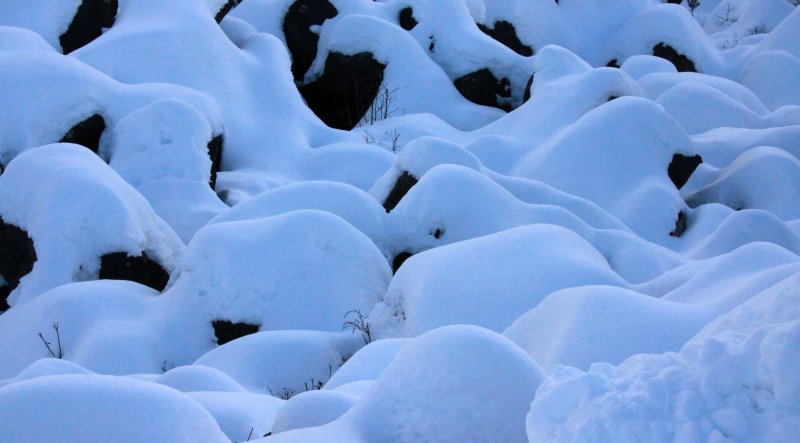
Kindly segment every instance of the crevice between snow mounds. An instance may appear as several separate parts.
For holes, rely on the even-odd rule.
[[[103,255],[101,258],[101,264],[99,274],[99,279],[125,280],[135,282],[152,288],[160,292],[164,290],[169,280],[169,274],[157,263],[152,260],[144,253],[140,256],[131,256],[124,252],[116,252]]]
[[[223,151],[224,138],[224,134],[220,133],[220,134],[213,136],[207,145],[208,155],[211,161],[211,166],[209,184],[212,190],[216,190],[216,185],[217,175],[221,170],[222,155]]]
[[[102,115],[96,113],[84,120],[74,125],[64,136],[60,141],[63,143],[72,143],[81,145],[98,154],[100,139],[106,127],[105,121]]]
[[[109,28],[114,24],[118,9],[118,0],[83,0],[80,5],[67,30],[58,38],[64,55],[84,46],[102,35],[104,28]]]
[[[483,24],[477,24],[478,28],[484,33],[522,56],[532,56],[534,53],[533,48],[529,45],[522,43],[517,34],[514,25],[507,21],[502,20],[494,22],[493,29]]]
[[[28,274],[32,270],[34,263],[37,259],[33,241],[26,232],[14,225],[7,224],[0,218],[0,274],[5,281],[0,288],[0,312],[9,309],[7,297],[18,285],[21,278]]]
[[[703,161],[701,155],[688,156],[681,154],[674,154],[671,162],[668,167],[668,174],[670,178],[675,185],[677,189],[681,189],[687,182],[692,174]]]
[[[657,57],[659,57],[669,61],[674,65],[679,72],[697,72],[694,62],[686,56],[678,52],[672,47],[662,42],[654,46],[652,50],[652,54]]]
[[[403,171],[396,181],[394,186],[383,203],[383,206],[387,213],[391,212],[412,187],[418,182],[418,179],[406,171]]]
[[[509,101],[511,97],[511,87],[509,78],[497,79],[489,68],[483,68],[460,77],[454,81],[454,85],[461,95],[471,102],[481,105],[493,107],[510,112],[512,107]]]
[[[213,320],[212,325],[215,335],[217,344],[221,345],[245,336],[259,332],[261,324],[252,324],[244,322],[233,323],[233,322],[226,320]]]
[[[320,25],[326,20],[338,16],[338,11],[328,0],[297,0],[289,8],[283,22],[283,30],[287,46],[292,58],[292,64],[291,69],[296,82],[302,82],[304,75],[311,65],[317,54],[317,47],[319,39],[319,35],[311,30],[311,26]]]
[[[353,129],[358,123],[375,100],[382,84],[386,66],[375,59],[371,53],[363,52],[352,55],[347,55],[337,52],[331,52],[327,57],[322,75],[310,83],[300,86],[299,90],[310,109],[324,122],[332,128],[347,130]]]
[[[410,7],[406,7],[401,9],[399,13],[398,22],[402,28],[408,31],[412,30],[418,23],[413,14],[413,9]]]

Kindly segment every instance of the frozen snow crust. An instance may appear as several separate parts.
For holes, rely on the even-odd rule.
[[[630,0],[41,0],[0,6],[0,441],[7,442],[516,442],[793,442],[800,433],[800,65],[800,11],[794,0],[704,0],[693,10],[686,1]]]

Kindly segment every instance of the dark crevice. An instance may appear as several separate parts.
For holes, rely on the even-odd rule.
[[[393,188],[384,202],[383,205],[387,213],[394,209],[400,201],[406,194],[418,181],[414,176],[404,171],[397,180]]]
[[[283,30],[287,46],[292,58],[292,65],[291,69],[295,80],[299,82],[303,80],[305,74],[311,65],[317,54],[317,48],[319,37],[317,33],[311,31],[310,26],[321,25],[326,20],[334,17],[339,14],[337,10],[328,0],[298,0],[291,5],[283,21]]]
[[[234,8],[240,4],[242,0],[228,0],[226,4],[219,10],[215,17],[215,22],[220,23],[229,12]]]
[[[63,54],[67,54],[84,46],[102,35],[102,28],[109,28],[114,24],[118,9],[118,0],[83,0],[67,30],[59,39]]]
[[[675,225],[675,229],[669,233],[670,236],[675,237],[680,237],[685,231],[687,227],[687,219],[686,215],[684,211],[680,211]]]
[[[6,311],[11,308],[7,301],[9,294],[10,296],[11,289],[8,285],[3,285],[5,286],[0,287],[0,313]]]
[[[444,232],[444,230],[440,228],[437,228],[432,234],[435,239],[440,239]]]
[[[418,24],[417,20],[413,17],[413,9],[410,7],[406,7],[401,10],[399,14],[399,23],[402,28],[409,31],[413,29]]]
[[[703,161],[701,155],[687,156],[680,154],[674,154],[671,162],[668,167],[668,176],[677,188],[680,189],[687,183],[692,174]]]
[[[684,55],[679,53],[672,47],[664,43],[660,43],[653,47],[652,54],[657,57],[665,59],[671,62],[679,72],[697,72],[694,62]]]
[[[484,68],[463,76],[455,80],[454,84],[456,88],[465,98],[474,103],[481,105],[488,106],[510,111],[509,105],[500,103],[498,97],[510,97],[510,83],[508,79],[498,80],[488,68]]]
[[[377,61],[371,53],[365,52],[352,55],[346,55],[336,52],[332,52],[327,56],[323,74],[314,81],[299,88],[300,92],[311,110],[324,122],[330,127],[345,130],[353,129],[358,123],[375,100],[383,80],[385,65]]]
[[[99,114],[95,114],[73,126],[64,136],[61,140],[62,143],[72,143],[81,145],[89,149],[95,153],[99,151],[99,145],[102,134],[106,127],[105,119]]]
[[[528,101],[530,99],[531,95],[532,87],[535,75],[531,75],[526,85],[523,96],[523,103]]]
[[[523,44],[518,37],[514,25],[507,21],[496,21],[493,28],[491,28],[482,24],[478,24],[479,29],[487,35],[519,54],[523,56],[532,56],[534,52],[531,46]]]
[[[221,169],[222,154],[224,138],[224,134],[220,134],[213,137],[207,144],[208,154],[212,164],[211,165],[209,185],[213,191],[216,187],[217,174]]]
[[[250,334],[256,333],[259,331],[260,325],[241,322],[236,324],[226,320],[215,320],[211,322],[215,332],[217,344],[221,345]]]
[[[606,67],[615,68],[619,69],[621,67],[619,64],[618,60],[616,58],[611,60],[607,63]]]
[[[159,291],[163,291],[167,284],[169,279],[169,274],[157,263],[148,258],[144,253],[140,256],[131,256],[124,252],[116,252],[103,255],[101,258],[101,265],[99,275],[99,279],[107,279],[132,281],[152,288]]]
[[[0,218],[0,273],[6,281],[5,285],[0,289],[0,311],[7,305],[7,297],[18,285],[21,278],[30,273],[37,258],[33,241],[26,232],[14,225],[7,224]]]
[[[407,251],[405,251],[400,253],[395,256],[392,262],[392,269],[395,274],[407,259],[413,256],[413,254]]]

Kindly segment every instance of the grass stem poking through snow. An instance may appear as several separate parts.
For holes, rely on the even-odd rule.
[[[60,338],[59,326],[57,322],[56,322],[52,324],[52,326],[56,333],[58,349],[58,353],[55,353],[51,347],[51,343],[47,341],[44,337],[42,332],[39,332],[38,335],[44,344],[51,355],[55,358],[62,359],[63,357],[63,351]]]
[[[358,309],[349,311],[345,315],[345,320],[342,326],[343,330],[350,328],[353,333],[359,331],[366,345],[372,342],[370,324],[367,320],[369,315],[365,315]],[[352,320],[347,318],[352,314],[354,317]]]

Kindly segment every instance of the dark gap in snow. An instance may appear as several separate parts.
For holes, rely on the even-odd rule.
[[[292,57],[292,65],[291,69],[295,80],[299,82],[303,80],[304,75],[316,58],[319,35],[311,30],[310,26],[320,25],[326,20],[334,17],[339,14],[337,10],[328,0],[298,0],[291,5],[288,10],[283,22],[283,30],[287,46]]]
[[[116,252],[103,255],[101,258],[101,265],[99,275],[99,279],[107,279],[132,281],[152,288],[159,291],[163,291],[167,284],[169,279],[169,274],[157,263],[148,258],[144,252],[141,256],[131,256],[124,252]]]
[[[477,104],[488,106],[510,111],[510,107],[506,104],[501,104],[497,97],[510,97],[510,83],[508,79],[498,80],[488,68],[484,68],[463,76],[455,80],[454,84],[457,90],[467,99]]]
[[[679,53],[672,47],[663,43],[659,43],[653,47],[652,54],[657,57],[665,59],[671,62],[679,72],[697,72],[694,62],[684,55]]]
[[[64,136],[61,140],[62,143],[72,143],[81,145],[96,153],[98,152],[100,139],[106,127],[104,118],[99,114],[95,114],[73,126]]]
[[[676,4],[681,4],[683,0],[667,0],[667,3]]]
[[[207,145],[208,153],[211,162],[210,179],[209,183],[212,190],[215,190],[216,184],[217,174],[220,170],[221,166],[222,155],[224,138],[224,134],[219,134],[211,138]]]
[[[532,56],[534,52],[531,46],[523,44],[518,37],[514,25],[507,21],[496,21],[493,28],[491,28],[482,24],[478,24],[479,29],[487,35],[519,54],[523,56]]]
[[[615,68],[619,69],[621,67],[619,64],[618,60],[616,58],[611,60],[607,63],[606,67]]]
[[[2,275],[6,282],[3,291],[5,295],[2,299],[5,304],[7,295],[17,287],[21,278],[28,274],[32,269],[37,257],[33,241],[23,229],[13,225],[7,224],[0,218],[0,275]]]
[[[428,49],[430,53],[433,53],[435,50],[435,38],[432,36],[430,36],[428,37],[430,41]]]
[[[349,131],[355,127],[375,100],[383,80],[385,65],[377,61],[371,53],[364,52],[353,55],[346,55],[336,52],[332,52],[327,57],[323,74],[311,83],[299,87],[300,92],[313,112],[330,127]]]
[[[0,313],[4,312],[11,308],[9,304],[8,305],[7,299],[10,294],[11,290],[10,286],[6,285],[0,287]]]
[[[383,205],[387,213],[394,209],[399,202],[406,194],[419,180],[405,170],[397,180],[393,188],[384,202]]]
[[[619,98],[620,97],[615,95],[611,95],[607,98],[606,102],[609,102]]]
[[[671,162],[668,167],[668,175],[676,187],[676,188],[681,189],[687,182],[692,174],[703,161],[701,155],[687,156],[680,154],[674,154]]]
[[[527,102],[530,98],[531,96],[531,91],[535,75],[536,74],[532,74],[527,83],[524,91],[523,98],[523,103]]]
[[[410,7],[406,7],[401,10],[399,14],[399,23],[402,28],[409,31],[413,29],[418,24],[417,20],[413,17],[413,9]]]
[[[67,54],[86,45],[95,39],[102,35],[102,28],[109,28],[114,24],[118,9],[118,0],[83,0],[78,8],[76,13],[66,32],[59,37],[59,39],[63,54]]]
[[[392,269],[394,275],[407,259],[413,256],[412,252],[406,251],[400,253],[395,256],[392,262]]]
[[[683,211],[679,211],[676,223],[675,228],[669,235],[676,238],[681,236],[685,231],[687,227],[687,219],[686,215]]]
[[[220,23],[229,12],[234,8],[240,4],[242,0],[228,0],[226,4],[218,11],[215,17],[215,22]]]
[[[212,325],[214,329],[218,345],[221,345],[250,334],[256,333],[259,331],[260,325],[241,322],[236,323],[226,320],[213,320]]]
[[[440,239],[444,232],[444,230],[440,228],[437,228],[432,234],[435,239]]]

